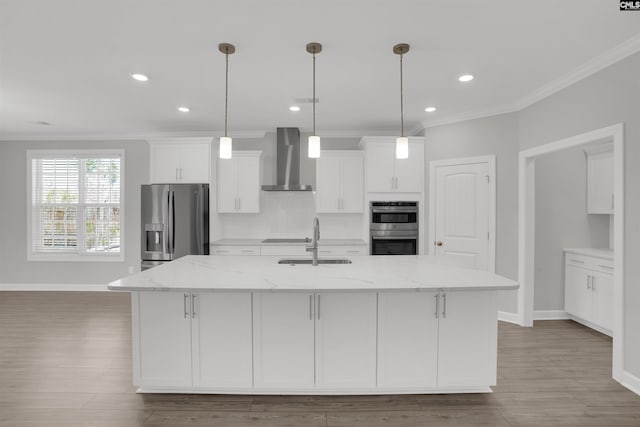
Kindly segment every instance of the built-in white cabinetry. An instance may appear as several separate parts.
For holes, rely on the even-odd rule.
[[[352,387],[375,387],[376,361],[376,293],[254,293],[254,361],[255,387],[270,389],[312,388],[325,389]]]
[[[427,292],[413,293],[391,292],[378,293],[378,385],[382,387],[422,388],[429,387],[454,387],[492,385],[496,383],[497,307],[494,293],[478,291],[458,292]]]
[[[575,320],[606,334],[611,335],[613,316],[613,266],[611,260],[588,256],[567,252],[565,256],[565,310]]]
[[[321,157],[316,160],[316,189],[315,193],[316,203],[316,213],[363,213],[364,187],[364,168],[363,151],[342,151],[323,151]]]
[[[405,159],[395,159],[395,138],[389,137],[364,137],[361,142],[364,146],[366,155],[366,188],[368,192],[393,192],[422,193],[424,185],[424,139],[416,137],[409,138],[409,157]]]
[[[243,388],[252,387],[252,357],[251,293],[137,292],[132,294],[134,333],[134,370],[135,382],[143,388],[148,387],[170,388],[181,387]]]
[[[296,256],[298,257],[303,256],[311,256],[310,252],[306,251],[306,245],[277,245],[269,246],[265,245],[260,247],[261,255],[266,256]]]
[[[150,140],[150,183],[210,183],[211,138],[177,138],[174,139]]]
[[[233,256],[244,255],[252,256],[261,255],[261,250],[260,246],[255,246],[249,245],[245,246],[233,245],[225,245],[223,246],[213,246],[211,251],[213,255],[229,255]]]
[[[306,249],[306,245],[236,245],[231,244],[227,245],[213,245],[210,252],[214,255],[243,256],[241,255],[255,256],[259,255],[268,256],[282,256],[309,257],[312,255]],[[368,254],[366,245],[327,245],[320,243],[318,253],[320,257],[341,256],[359,256]]]
[[[319,256],[323,257],[334,256],[353,256],[368,255],[367,249],[367,245],[324,245],[320,244],[318,251]]]
[[[604,144],[585,150],[587,157],[587,213],[592,214],[613,214],[614,202],[614,185],[613,148],[612,144]]]
[[[231,159],[218,159],[217,204],[217,211],[220,213],[257,213],[261,210],[259,204],[260,194],[261,164],[261,151],[234,151]]]

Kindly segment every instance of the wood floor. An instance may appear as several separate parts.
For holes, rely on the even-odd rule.
[[[138,395],[131,384],[130,337],[130,294],[121,293],[45,292],[0,292],[0,426],[114,426],[215,426],[322,427],[503,426],[640,426],[640,398],[610,379],[611,342],[609,338],[569,321],[537,321],[535,328],[522,328],[509,324],[499,324],[498,384],[492,394],[374,396],[240,396],[218,395]]]

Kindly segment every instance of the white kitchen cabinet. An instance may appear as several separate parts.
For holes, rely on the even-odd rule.
[[[439,311],[438,358],[438,387],[446,387],[496,385],[497,347],[497,304],[495,292],[477,291],[441,292],[438,307]]]
[[[259,213],[261,165],[261,151],[234,151],[231,159],[218,159],[217,206],[218,213]]]
[[[209,183],[210,178],[211,138],[185,138],[183,139],[155,140],[149,141],[150,147],[150,183]]]
[[[261,246],[260,253],[264,256],[285,256],[306,257],[310,257],[311,253],[306,251],[306,245],[301,244],[299,245],[265,245]]]
[[[252,302],[250,293],[237,293],[233,292],[225,293],[202,292],[191,294],[193,309],[192,317],[193,379],[194,387],[231,388],[249,388],[253,386],[252,369]]]
[[[606,144],[585,150],[587,157],[587,213],[592,214],[613,214],[614,202],[614,175],[613,148],[612,144]]]
[[[299,388],[312,389],[314,385],[314,327],[313,304],[314,295],[310,293],[253,293],[253,316],[254,334],[253,338],[254,366],[254,386],[259,389],[284,389]]]
[[[379,292],[378,335],[378,387],[409,388],[479,386],[491,385],[496,383],[497,311],[495,292],[477,291],[459,292]]]
[[[612,261],[600,258],[571,253],[565,253],[565,311],[575,320],[601,332],[611,336],[613,318],[613,268]]]
[[[424,186],[424,151],[423,138],[409,138],[409,157],[405,159],[395,159],[395,138],[364,137],[362,141],[365,147],[366,155],[366,187],[368,192],[381,192],[422,193]]]
[[[341,256],[355,256],[368,255],[367,249],[367,245],[326,245],[319,243],[318,253],[320,257]]]
[[[408,388],[433,387],[437,386],[438,342],[438,320],[435,316],[437,292],[380,292],[378,296],[378,343],[377,382],[379,387],[395,387]]]
[[[316,162],[316,213],[363,213],[364,188],[364,168],[363,153],[359,151],[323,151],[322,155]]]
[[[316,346],[315,370],[316,388],[321,389],[339,389],[348,387],[359,388],[372,388],[376,386],[376,292],[324,292],[315,294],[316,316],[315,328]]]
[[[134,370],[137,385],[144,386],[186,387],[192,385],[191,364],[191,327],[189,310],[190,304],[190,294],[186,292],[141,292],[132,294],[133,315],[133,320],[137,325],[138,338],[134,337],[134,345],[138,347],[137,355],[134,359]]]
[[[140,292],[132,293],[134,331],[134,372],[136,383],[142,387],[177,387],[244,388],[252,386],[252,372],[251,349],[252,345],[251,294],[245,293]]]

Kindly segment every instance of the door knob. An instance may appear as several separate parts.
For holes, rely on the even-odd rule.
[[[434,243],[436,244],[434,245],[439,246],[443,246],[443,242],[442,241],[438,241]]]

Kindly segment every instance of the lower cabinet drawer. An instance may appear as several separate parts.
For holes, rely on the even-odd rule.
[[[318,252],[320,256],[328,256],[332,255],[335,256],[354,256],[367,255],[367,246],[319,246]]]
[[[306,250],[306,247],[303,245],[275,245],[273,246],[261,246],[261,255],[266,256],[272,255],[273,256],[305,256],[309,254]]]
[[[260,255],[260,246],[213,246],[211,251],[213,255],[246,255],[250,256],[255,255],[255,256]]]

